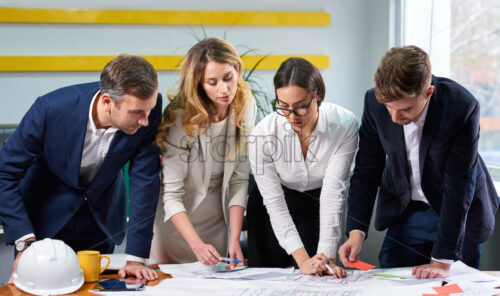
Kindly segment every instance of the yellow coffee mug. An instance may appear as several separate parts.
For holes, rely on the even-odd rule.
[[[77,254],[80,266],[83,271],[84,275],[85,282],[95,282],[99,280],[99,276],[108,266],[110,262],[109,256],[104,255],[100,255],[100,251],[94,251],[88,250],[90,251],[78,251]],[[106,257],[107,261],[105,266],[101,269],[101,259]]]

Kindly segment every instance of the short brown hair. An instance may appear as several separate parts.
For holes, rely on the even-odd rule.
[[[100,89],[101,93],[109,93],[115,102],[120,102],[124,94],[128,94],[144,100],[149,98],[154,94],[158,87],[157,73],[151,64],[145,59],[139,56],[127,55],[123,54],[108,62],[101,73],[100,80]]]
[[[382,58],[375,75],[375,95],[378,101],[382,103],[386,103],[398,100],[410,96],[417,96],[423,93],[431,78],[431,66],[429,58],[426,52],[416,46],[405,46],[403,47],[393,47]]]

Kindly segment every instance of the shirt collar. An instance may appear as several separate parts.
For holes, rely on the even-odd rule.
[[[326,110],[325,112],[323,107],[322,109],[320,105],[318,108],[318,120],[315,129],[314,128],[313,133],[315,132],[324,133],[326,130],[327,123]]]
[[[112,132],[116,132],[118,129],[114,127],[111,127],[107,129],[97,129],[92,115],[92,113],[93,107],[95,102],[96,104],[96,99],[100,93],[100,90],[98,90],[93,97],[91,102],[90,104],[88,120],[90,129],[92,133]]]
[[[95,123],[93,119],[92,113],[94,104],[96,99],[100,92],[100,90],[98,90],[93,97],[91,102],[89,110],[89,114],[88,119],[89,125],[91,132],[96,133],[97,131],[97,127],[96,129]]]
[[[429,106],[430,98],[429,98],[426,103],[426,106],[425,106],[423,111],[419,119],[417,120],[416,125],[420,127],[421,126],[424,124],[428,110]]]
[[[325,111],[321,111],[324,109],[320,107],[319,106],[318,122],[317,120],[316,126],[312,133],[324,133],[326,129],[326,123],[327,119],[326,116]],[[291,125],[288,121],[286,117],[278,114],[277,115],[279,119],[278,124],[284,125],[284,129],[286,133],[294,133],[294,131]]]

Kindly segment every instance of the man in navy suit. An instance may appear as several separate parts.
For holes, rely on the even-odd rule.
[[[346,231],[349,238],[339,249],[339,256],[343,263],[356,260],[367,235],[375,200],[378,193],[375,228],[380,231],[388,228],[379,257],[381,268],[413,266],[413,274],[418,278],[447,277],[452,261],[460,260],[473,267],[478,268],[480,259],[480,245],[492,234],[494,227],[494,218],[499,202],[498,197],[486,167],[478,153],[479,125],[479,103],[467,90],[454,81],[432,75],[430,62],[427,54],[417,46],[394,47],[383,57],[375,75],[375,88],[366,92],[356,165],[350,184]]]
[[[120,276],[135,276],[141,278],[154,279],[158,277],[154,271],[144,266],[145,259],[149,256],[153,224],[159,193],[159,173],[160,169],[159,152],[154,143],[157,127],[160,122],[162,101],[158,91],[157,75],[151,64],[141,57],[121,55],[107,64],[102,72],[100,81],[61,88],[38,98],[23,118],[18,127],[0,152],[0,218],[3,222],[6,244],[15,244],[18,253],[14,265],[14,272],[20,255],[35,239],[52,238],[63,240],[76,251],[88,249],[98,250],[102,253],[112,253],[115,244],[123,242],[124,232],[128,231],[126,248],[127,264],[119,272]],[[130,216],[127,228],[126,221],[126,192],[121,168],[129,161],[130,183]]]

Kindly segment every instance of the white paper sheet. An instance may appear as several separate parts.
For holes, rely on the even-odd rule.
[[[116,296],[155,296],[166,295],[223,296],[228,295],[251,296],[257,295],[334,296],[338,295],[349,296],[394,296],[420,296],[425,293],[436,294],[432,287],[441,286],[443,279],[423,280],[418,280],[411,277],[411,268],[381,269],[366,271],[348,271],[347,279],[335,279],[329,276],[319,277],[302,275],[299,270],[272,268],[250,268],[239,271],[227,273],[218,273],[209,267],[199,263],[189,263],[191,264],[160,265],[161,270],[166,273],[172,274],[175,278],[163,280],[158,286],[148,287],[142,292],[99,293],[103,295]],[[461,295],[469,296],[490,295],[500,293],[500,289],[494,290],[494,287],[500,286],[500,279],[489,275],[467,266],[461,262],[457,262],[452,265],[449,277],[445,280],[451,283],[456,283],[465,291]],[[389,273],[408,277],[408,280],[387,280],[374,277],[372,273]],[[400,284],[405,282],[412,282],[412,284]]]
[[[210,266],[206,266],[199,262],[194,263],[180,264],[163,264],[159,265],[161,271],[171,275],[175,278],[190,278],[233,279],[258,280],[284,280],[289,275],[293,274],[293,268],[288,268],[284,269],[278,268],[250,268],[229,272],[222,273]]]
[[[462,283],[467,284],[474,283],[498,281],[500,280],[500,278],[492,276],[468,266],[460,261],[458,261],[452,264],[448,277],[441,279],[417,279],[411,274],[412,270],[412,267],[405,268],[375,269],[369,272],[373,273],[379,273],[390,274],[402,277],[405,279],[389,278],[380,278],[381,280],[385,280],[402,285],[416,285],[437,280],[455,283]]]
[[[232,280],[231,281],[219,279],[180,278],[178,279],[169,279],[164,281],[159,285],[147,290],[148,295],[154,296],[168,293],[181,296],[188,295],[221,296],[229,295],[248,296],[286,295],[303,296],[359,296],[363,295],[362,289],[345,286],[341,287],[329,287],[325,286],[315,287],[310,287],[304,286],[300,283],[275,281],[254,281]]]

